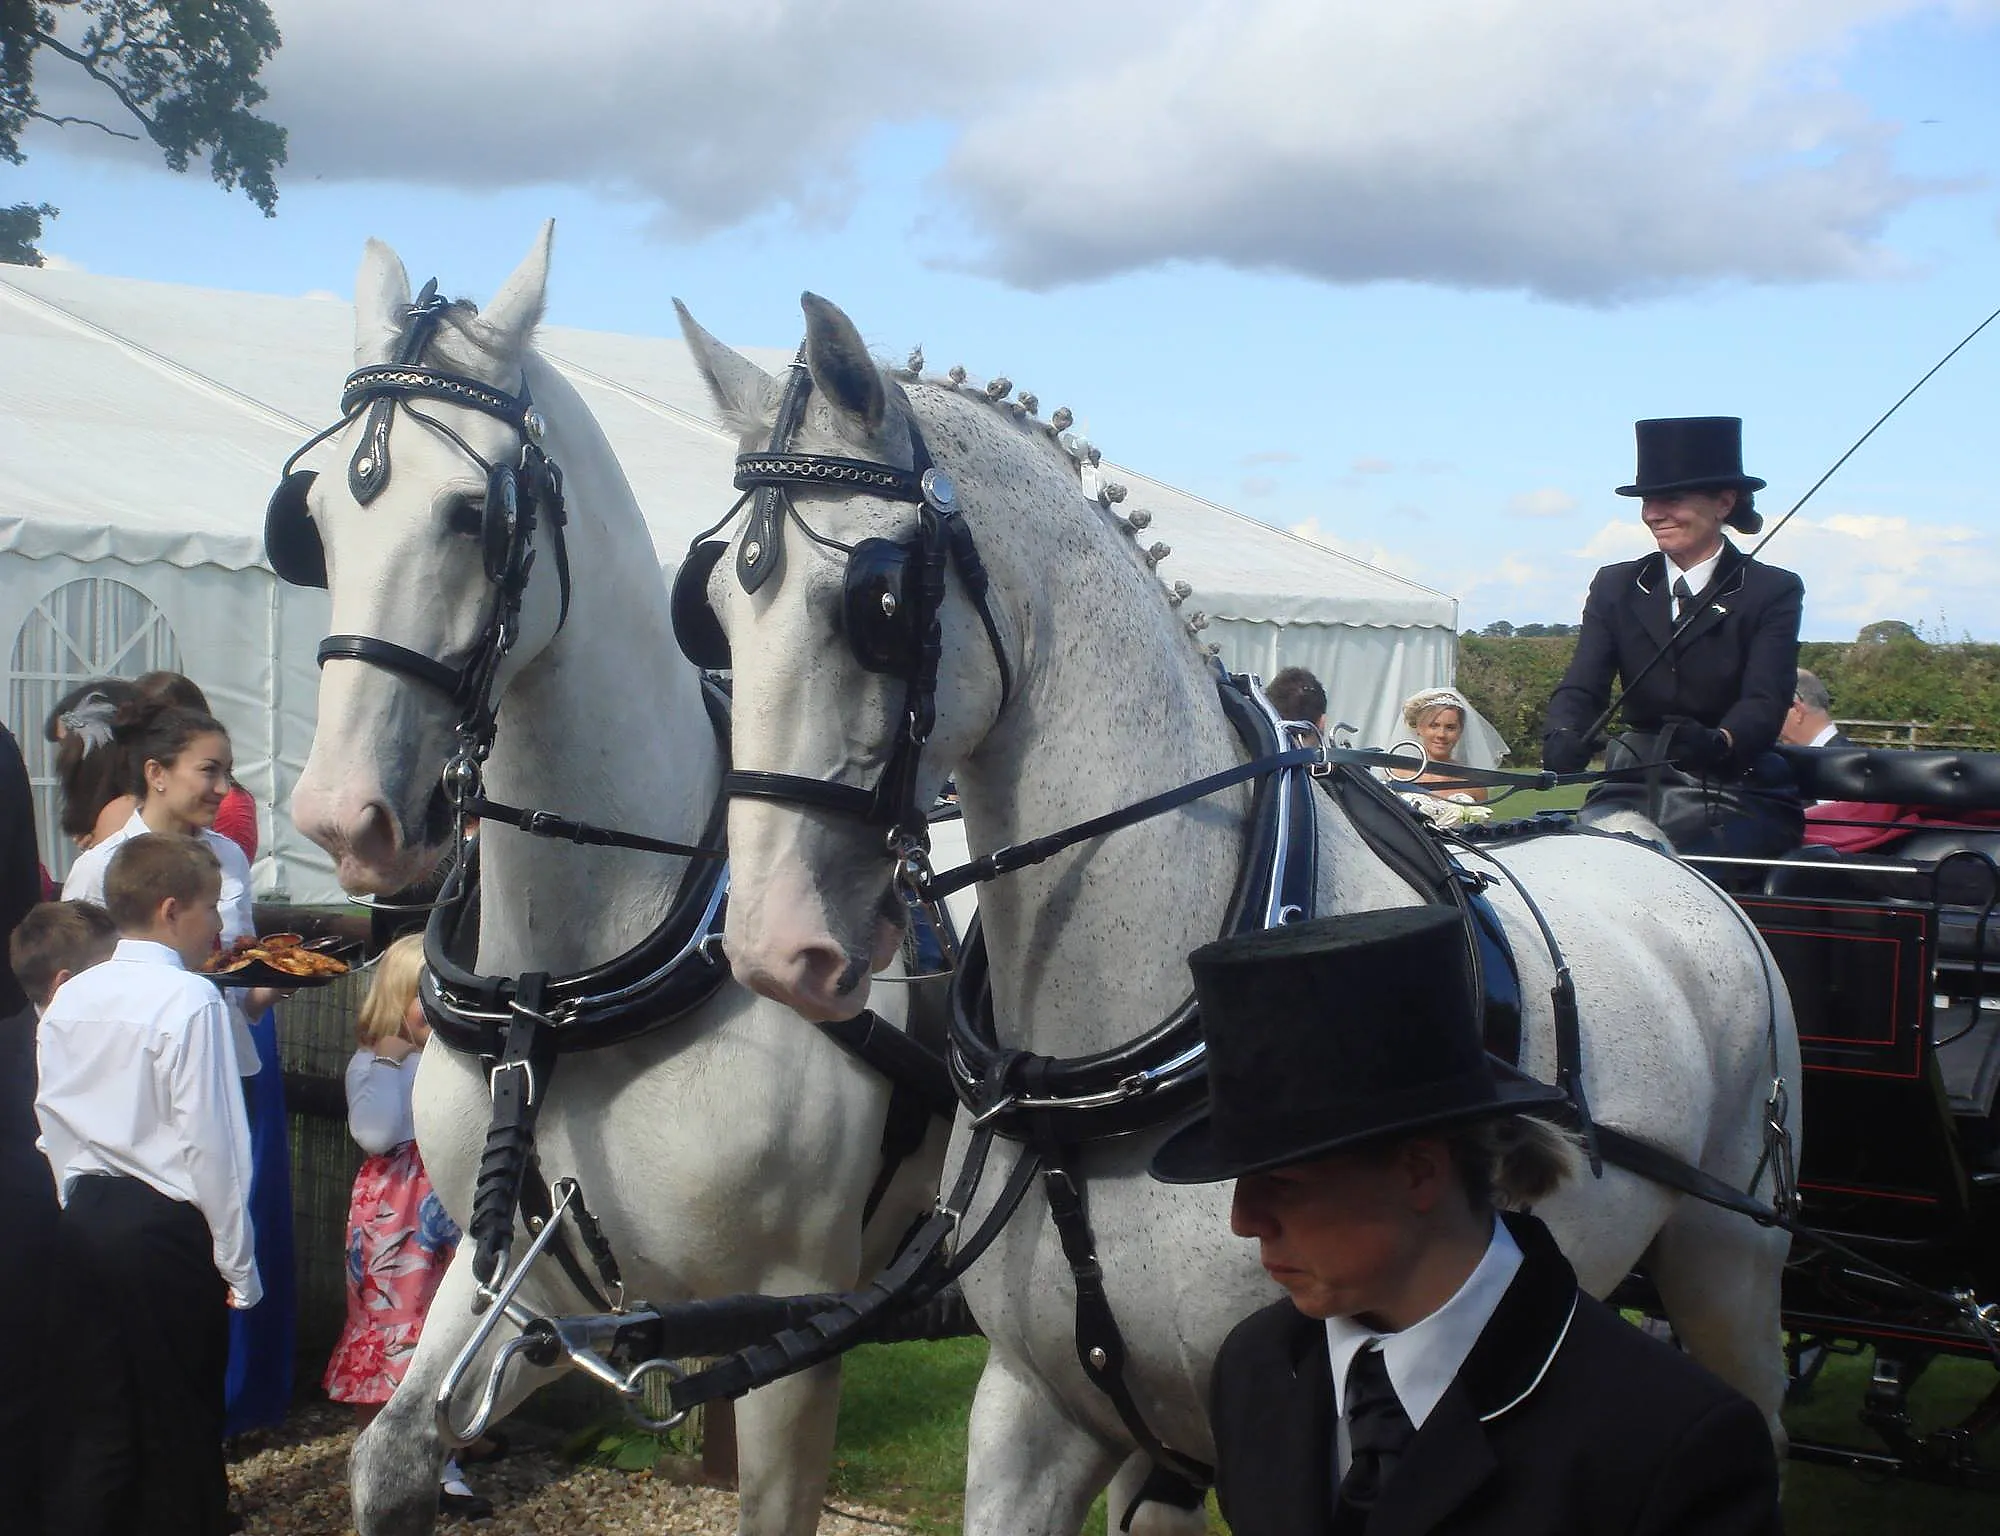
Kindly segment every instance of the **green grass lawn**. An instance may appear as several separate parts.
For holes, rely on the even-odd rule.
[[[966,1413],[985,1354],[984,1341],[974,1339],[925,1344],[862,1347],[847,1357],[833,1496],[899,1511],[918,1532],[946,1533],[958,1530],[964,1467]],[[1881,1533],[1921,1533],[1925,1536],[1982,1536],[2000,1524],[2000,1499],[1906,1483],[1835,1468],[1794,1464],[1788,1468],[1785,1504],[1787,1531],[1820,1536],[1877,1536]],[[1865,1357],[1831,1360],[1807,1400],[1786,1414],[1794,1435],[1866,1446],[1869,1439],[1855,1419],[1868,1380],[1869,1362]],[[1945,1361],[1933,1367],[1914,1394],[1919,1419],[1928,1427],[1958,1420],[1996,1384],[1993,1370],[1977,1362]],[[1103,1532],[1101,1503],[1086,1531]]]
[[[1493,806],[1495,819],[1506,819],[1530,816],[1541,810],[1573,810],[1581,806],[1589,785],[1570,785],[1551,790],[1520,790],[1496,801]]]

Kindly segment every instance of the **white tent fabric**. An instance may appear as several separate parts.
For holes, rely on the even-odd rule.
[[[279,584],[262,559],[261,516],[280,463],[299,441],[330,419],[351,355],[352,309],[338,300],[231,293],[58,271],[0,267],[0,641],[9,643],[8,714],[36,779],[45,857],[59,875],[71,854],[55,823],[51,752],[38,735],[49,705],[78,679],[174,666],[198,680],[233,733],[239,776],[259,801],[263,847],[255,872],[260,899],[320,902],[339,899],[326,857],[296,834],[283,807],[311,744],[316,702],[315,648],[327,621],[325,596]],[[1455,600],[1107,462],[1102,473],[1129,487],[1125,507],[1154,513],[1145,538],[1173,546],[1163,573],[1195,587],[1183,611],[1205,611],[1226,665],[1268,677],[1285,664],[1306,665],[1328,684],[1331,719],[1353,723],[1358,741],[1386,742],[1401,734],[1397,703],[1414,689],[1451,682],[1455,652]],[[547,327],[539,343],[596,412],[632,482],[665,564],[725,507],[735,442],[717,421],[684,344],[677,338],[626,336]],[[779,369],[789,353],[752,351],[759,363]]]

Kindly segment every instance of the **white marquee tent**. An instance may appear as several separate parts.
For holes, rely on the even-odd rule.
[[[59,876],[71,853],[55,826],[51,752],[38,733],[52,701],[85,676],[174,667],[197,679],[233,733],[239,777],[259,802],[263,844],[255,876],[260,898],[314,903],[338,898],[326,858],[296,834],[282,808],[311,745],[316,697],[315,649],[326,625],[325,595],[284,587],[262,560],[261,517],[279,465],[298,442],[329,419],[351,355],[351,308],[339,301],[220,292],[66,272],[0,267],[0,644],[7,645],[7,719],[21,739],[37,788],[44,853]],[[1450,682],[1454,659],[1455,600],[1127,470],[1104,466],[1156,520],[1147,534],[1173,546],[1170,574],[1191,582],[1227,664],[1269,676],[1284,664],[1304,664],[1329,683],[1333,719],[1354,722],[1364,742],[1397,736],[1396,701],[1417,688]],[[728,484],[734,441],[717,423],[682,341],[550,328],[540,343],[596,412],[634,485],[663,561],[676,561],[693,533],[714,519]],[[775,368],[785,354],[758,355]]]

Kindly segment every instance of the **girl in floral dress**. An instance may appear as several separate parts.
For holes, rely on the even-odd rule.
[[[410,934],[385,949],[357,1022],[358,1047],[345,1076],[351,1135],[368,1155],[356,1176],[350,1209],[347,1251],[348,1319],[325,1372],[324,1387],[332,1400],[353,1403],[365,1424],[394,1393],[417,1347],[425,1315],[461,1236],[433,1190],[416,1146],[411,1093],[424,1044],[431,1034],[416,993],[424,956],[421,936]],[[454,1458],[445,1463],[440,1498],[441,1511],[476,1519],[491,1513],[491,1503],[470,1491]]]

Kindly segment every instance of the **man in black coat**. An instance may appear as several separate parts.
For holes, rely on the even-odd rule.
[[[1232,1230],[1259,1240],[1262,1263],[1289,1295],[1234,1328],[1218,1356],[1210,1395],[1219,1502],[1236,1536],[1760,1536],[1780,1530],[1776,1460],[1764,1418],[1747,1399],[1579,1291],[1574,1273],[1539,1220],[1495,1207],[1543,1199],[1574,1167],[1573,1147],[1539,1117],[1562,1113],[1563,1095],[1490,1060],[1480,1046],[1462,928],[1455,912],[1423,908],[1345,915],[1224,941],[1191,955],[1210,1061],[1210,1113],[1163,1144],[1152,1171],[1167,1183],[1235,1179]]]
[[[1599,569],[1591,584],[1575,655],[1549,703],[1544,737],[1543,766],[1562,773],[1583,769],[1598,744],[1589,732],[1611,701],[1614,678],[1625,688],[1621,712],[1631,732],[1606,758],[1608,768],[1641,763],[1669,764],[1691,776],[1683,805],[1696,813],[1695,825],[1672,825],[1673,805],[1663,814],[1657,785],[1615,784],[1593,791],[1593,807],[1637,809],[1660,823],[1680,852],[1776,856],[1799,844],[1800,810],[1784,763],[1773,752],[1793,698],[1804,585],[1794,573],[1749,559],[1724,537],[1725,526],[1753,534],[1763,527],[1753,496],[1766,482],[1741,472],[1741,420],[1723,416],[1636,422],[1639,474],[1617,493],[1641,498],[1641,515],[1658,548],[1652,555]]]

